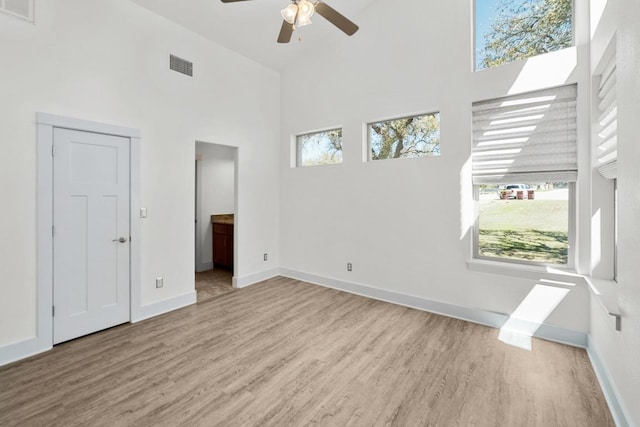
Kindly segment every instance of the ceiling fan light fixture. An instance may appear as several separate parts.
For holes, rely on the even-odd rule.
[[[297,22],[297,24],[299,27],[311,24],[312,22],[310,18],[305,16],[299,16]]]
[[[296,19],[296,15],[298,14],[298,5],[297,7],[294,3],[290,4],[285,8],[281,10],[281,14],[284,20],[290,24],[294,24]]]
[[[296,26],[304,26],[312,23],[310,18],[317,12],[320,16],[328,21],[344,33],[349,36],[353,35],[358,31],[359,27],[343,15],[331,7],[322,0],[290,0],[288,6],[280,10],[283,20],[277,40],[278,43],[289,43],[293,34],[296,30]],[[248,0],[220,0],[224,3],[229,3],[244,2]],[[5,0],[0,0],[1,3]]]
[[[309,20],[309,24],[310,22],[309,18],[314,14],[315,10],[313,3],[307,0],[300,0],[298,3],[298,12],[299,18],[302,18],[308,20]]]

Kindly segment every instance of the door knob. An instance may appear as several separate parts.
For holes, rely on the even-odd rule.
[[[129,240],[125,237],[121,237],[118,239],[111,240],[114,242],[126,243]]]

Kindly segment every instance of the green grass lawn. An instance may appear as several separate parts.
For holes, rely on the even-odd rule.
[[[483,256],[557,264],[566,264],[568,255],[568,202],[560,200],[487,200],[480,203],[479,238],[479,254]]]

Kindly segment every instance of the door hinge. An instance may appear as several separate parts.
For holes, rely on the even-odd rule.
[[[52,145],[52,152],[51,150],[52,157],[55,157],[56,148],[55,145]]]
[[[55,237],[55,226],[52,226],[52,237]]]
[[[55,317],[55,306],[52,306],[52,317]]]

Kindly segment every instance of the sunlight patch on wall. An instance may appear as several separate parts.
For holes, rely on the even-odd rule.
[[[597,29],[601,19],[604,13],[608,0],[590,0],[590,16],[591,20],[590,25],[591,37],[592,39]]]
[[[511,315],[505,324],[500,328],[499,339],[507,344],[531,351],[532,337],[539,328],[565,297],[569,293],[569,289],[546,285],[536,284]],[[571,282],[566,285],[576,285]]]
[[[545,87],[552,87],[564,85],[568,82],[577,65],[577,50],[574,46],[573,47],[530,58],[525,61],[523,66],[517,77],[509,90],[508,94],[517,94]],[[553,67],[554,72],[549,72],[549,67],[551,63]]]
[[[478,211],[476,203],[473,196],[472,173],[472,168],[471,157],[469,157],[461,168],[460,175],[460,219],[461,223],[460,240],[463,240],[467,234],[473,227]]]

